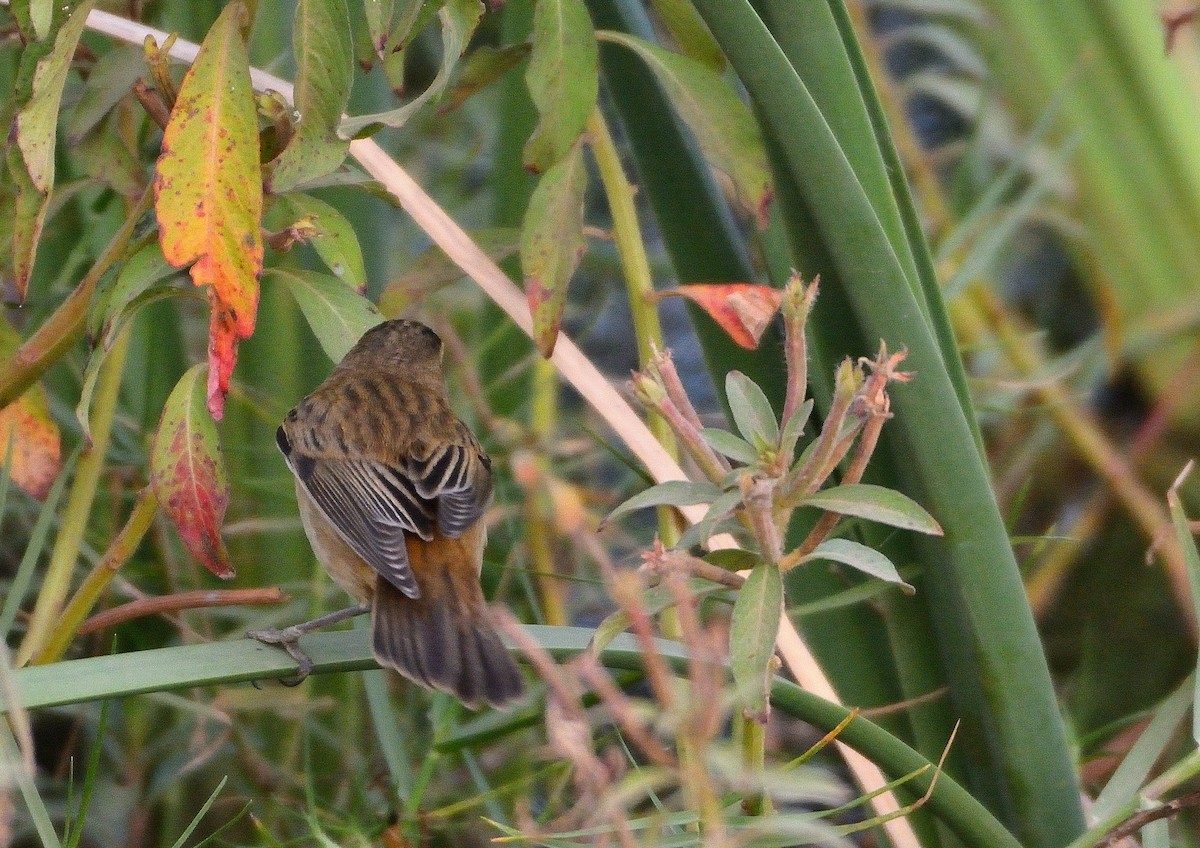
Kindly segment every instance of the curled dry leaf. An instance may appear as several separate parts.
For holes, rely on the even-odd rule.
[[[744,283],[684,284],[658,293],[659,298],[678,296],[685,297],[698,305],[717,323],[724,329],[737,344],[747,349],[756,349],[765,330],[781,306],[783,291],[768,286]]]

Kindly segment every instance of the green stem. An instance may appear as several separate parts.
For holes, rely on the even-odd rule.
[[[118,399],[122,373],[128,351],[131,325],[127,325],[118,335],[109,354],[101,368],[91,420],[92,446],[79,461],[45,578],[37,599],[26,635],[17,653],[16,662],[22,666],[45,648],[59,624],[105,460]]]
[[[157,513],[158,501],[152,489],[147,485],[139,494],[125,525],[109,547],[102,559],[85,579],[67,605],[46,646],[35,655],[32,664],[44,664],[60,660],[84,621],[116,574],[137,548]]]
[[[568,623],[568,614],[562,585],[556,570],[553,552],[553,505],[545,486],[539,485],[526,497],[527,523],[527,541],[534,580],[542,606],[544,621],[551,625],[564,625]],[[550,360],[536,358],[533,368],[532,383],[531,428],[538,444],[544,447],[535,458],[539,471],[539,480],[546,480],[552,472],[549,449],[558,418],[557,390],[558,384],[557,370]]]
[[[97,284],[106,272],[125,255],[137,224],[152,206],[154,193],[148,186],[119,229],[73,292],[15,353],[11,361],[0,368],[0,408],[5,406],[23,393],[48,369],[72,348],[85,329],[87,313]]]
[[[664,345],[654,297],[653,277],[637,217],[633,188],[626,177],[617,149],[607,124],[597,106],[589,116],[587,128],[598,169],[608,202],[613,223],[613,233],[625,278],[640,364],[643,368],[653,361],[656,350],[662,350]],[[674,436],[667,422],[658,416],[650,416],[649,426],[656,438],[673,457],[679,457]],[[660,508],[658,514],[662,542],[669,547],[677,542],[680,534],[671,509]]]
[[[748,772],[754,775],[762,775],[765,770],[765,725],[750,717],[743,717],[741,721],[742,725],[742,744],[743,762]],[[772,813],[770,798],[760,793],[745,796],[742,806],[747,815],[756,816]]]

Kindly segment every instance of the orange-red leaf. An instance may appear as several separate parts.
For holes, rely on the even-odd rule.
[[[45,391],[41,386],[36,386],[0,411],[0,466],[4,465],[5,456],[9,457],[7,472],[11,480],[36,499],[44,500],[62,467],[60,431],[50,416]],[[11,439],[11,453],[8,452]]]
[[[167,400],[153,445],[151,457],[151,484],[159,502],[178,530],[190,553],[218,577],[228,578],[234,575],[220,534],[220,530],[229,498],[229,485],[215,424],[206,411],[201,376],[205,366],[199,363],[184,374]]]
[[[783,294],[781,290],[762,285],[742,283],[706,284],[682,285],[677,288],[660,292],[658,297],[681,296],[693,301],[712,317],[730,336],[737,344],[747,349],[756,349],[763,333],[780,307]]]
[[[210,344],[211,386],[222,390],[209,396],[209,411],[219,419],[239,338],[247,338],[253,331],[258,300],[258,278],[262,269],[263,247],[260,229],[263,203],[256,114],[247,54],[240,30],[245,8],[236,2],[227,6],[207,35],[195,62],[185,76],[163,139],[155,183],[156,208],[164,257],[175,267],[189,265],[194,284],[213,286],[213,330],[233,334],[232,338],[212,338]]]

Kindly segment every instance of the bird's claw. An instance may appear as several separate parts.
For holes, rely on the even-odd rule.
[[[289,687],[297,686],[305,680],[312,672],[314,667],[311,658],[299,647],[298,639],[305,632],[296,626],[286,628],[248,631],[246,637],[266,644],[275,645],[282,648],[297,662],[298,667],[295,677],[280,679],[280,683]]]

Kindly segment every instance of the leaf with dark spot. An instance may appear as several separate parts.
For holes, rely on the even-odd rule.
[[[150,478],[155,495],[179,532],[190,553],[217,577],[228,578],[234,576],[220,532],[229,497],[229,485],[214,421],[206,411],[202,377],[206,365],[198,364],[189,369],[179,381],[166,402],[152,448]]]

